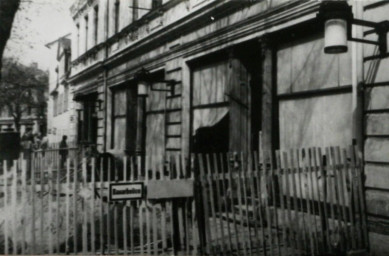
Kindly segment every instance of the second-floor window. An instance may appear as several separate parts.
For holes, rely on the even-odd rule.
[[[94,44],[97,44],[98,40],[98,20],[99,22],[98,18],[99,20],[98,13],[98,7],[97,5],[94,9]]]
[[[53,98],[53,114],[54,116],[58,115],[58,95],[55,95]]]
[[[138,18],[138,8],[137,10],[138,4],[138,0],[133,0],[133,4],[132,13],[133,21],[136,21]]]
[[[85,16],[84,20],[85,18],[85,52],[88,48],[88,33],[89,35],[88,27],[88,16]]]
[[[68,110],[68,106],[69,102],[68,98],[69,94],[69,87],[67,84],[64,88],[64,112]]]
[[[161,6],[162,4],[162,0],[152,0],[152,9],[155,9]]]
[[[119,23],[120,19],[119,21],[120,15],[120,1],[118,0],[115,1],[114,12],[114,17],[115,21],[114,19],[115,25],[114,23],[115,28],[114,29],[116,34],[119,30]]]
[[[80,54],[80,28],[79,24],[76,24],[77,34],[76,44],[78,45],[76,45],[77,51],[77,58]]]

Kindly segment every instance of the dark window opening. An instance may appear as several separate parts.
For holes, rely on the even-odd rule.
[[[155,9],[161,6],[162,6],[162,0],[152,0],[152,9]]]
[[[94,9],[94,43],[97,44],[98,40],[98,27],[99,19],[98,14],[99,16],[98,11],[98,7],[97,5]]]
[[[88,28],[89,30],[88,25],[88,16],[85,16],[84,20],[85,18],[85,50],[89,49],[88,48],[88,37],[89,33]]]
[[[194,153],[213,153],[228,152],[229,146],[229,142],[227,138],[229,137],[229,115],[227,114],[217,123],[213,126],[209,127],[203,127],[198,129],[193,137],[193,149]]]
[[[138,4],[138,0],[133,0],[133,7],[135,8],[132,8],[133,21],[136,21],[138,18],[138,14],[139,16],[138,12],[138,8],[137,10]]]
[[[116,34],[119,30],[120,8],[120,2],[121,1],[117,0],[115,2],[115,8],[114,6],[115,10],[114,8],[115,15],[114,13],[115,17],[114,17],[115,19],[115,32]]]
[[[96,144],[97,142],[97,121],[96,100],[96,96],[95,96],[82,102],[83,107],[79,114],[78,138],[79,142],[83,143],[92,144]]]

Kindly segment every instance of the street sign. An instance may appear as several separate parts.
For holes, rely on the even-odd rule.
[[[114,201],[123,200],[128,200],[143,199],[144,185],[142,182],[133,182],[131,183],[111,183],[109,187],[109,196],[110,200]]]

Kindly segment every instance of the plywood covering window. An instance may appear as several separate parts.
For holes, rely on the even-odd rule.
[[[192,116],[192,137],[193,150],[199,152],[210,151],[208,152],[225,151],[228,149],[228,139],[229,131],[228,118],[229,108],[228,97],[226,96],[226,92],[228,68],[228,62],[225,60],[206,65],[202,65],[193,69],[192,76],[192,105],[193,109]]]
[[[166,102],[166,96],[167,92],[155,91],[149,91],[146,107],[146,118],[145,123],[146,129],[145,146],[146,153],[150,158],[146,160],[148,166],[153,169],[161,169],[160,163],[161,165],[165,151],[165,134]],[[158,72],[154,75],[156,80],[160,80],[164,79],[164,72]],[[155,83],[153,86],[156,88],[165,88],[165,85],[161,83],[162,84]]]
[[[114,91],[113,96],[113,110],[112,121],[113,127],[112,132],[113,130],[112,143],[112,148],[122,150],[126,149],[125,148],[126,126],[126,115],[127,97],[127,93],[125,89],[122,89]]]
[[[306,38],[283,44],[277,52],[277,88],[280,148],[285,149],[306,147],[345,146],[352,144],[352,125],[351,68],[351,58],[350,53],[335,55],[327,55],[323,53],[323,39],[317,34]]]
[[[251,140],[254,138],[253,134],[258,132],[258,126],[257,122],[253,130],[253,120],[260,119],[259,115],[252,119],[252,115],[260,112],[260,104],[253,104],[253,102],[259,102],[260,94],[257,90],[253,90],[253,87],[259,88],[260,84],[257,79],[257,75],[253,75],[250,70],[257,73],[260,69],[258,66],[259,58],[256,54],[252,54],[247,58],[239,52],[227,58],[224,56],[229,54],[224,52],[223,56],[213,58],[212,56],[202,62],[192,69],[192,150],[196,152],[224,152],[228,151],[247,152],[250,148],[253,149]],[[255,52],[248,48],[251,53]]]

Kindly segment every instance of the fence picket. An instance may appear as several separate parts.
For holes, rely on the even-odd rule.
[[[202,187],[202,197],[204,213],[204,227],[206,239],[202,242],[206,244],[203,245],[205,249],[205,253],[208,254],[212,251],[213,253],[213,249],[211,245],[211,249],[208,244],[209,241],[212,241],[211,231],[210,230],[209,217],[208,200],[208,196],[206,190],[208,187],[205,171],[205,167],[203,161],[202,155],[200,154],[199,153],[198,158],[200,170],[200,180]]]
[[[227,232],[228,236],[228,250],[231,251],[233,250],[234,246],[233,246],[231,230],[230,223],[229,224],[230,214],[228,208],[228,191],[226,183],[226,181],[228,178],[226,175],[227,170],[226,169],[224,165],[224,161],[223,154],[221,153],[219,154],[220,164],[220,169],[222,173],[222,188],[224,193],[223,199],[224,211],[226,215]],[[223,219],[223,217],[221,214],[220,218]]]
[[[327,205],[328,204],[327,191],[327,177],[326,172],[323,161],[324,161],[324,157],[322,153],[321,148],[316,148],[317,153],[317,157],[315,157],[315,158],[319,165],[319,172],[323,183],[322,188],[323,186],[323,201],[324,202],[319,205],[323,205],[324,219],[322,222],[322,224],[324,231],[326,244],[326,248],[330,253],[331,251],[331,247],[329,231],[329,218],[330,218]]]
[[[192,201],[191,207],[192,207],[191,217],[192,227],[192,244],[193,248],[192,251],[192,255],[197,255],[198,253],[197,248],[198,250],[198,241],[199,233],[197,227],[198,224],[196,214],[197,214],[196,207],[196,199],[198,198],[196,195],[197,189],[197,185],[195,182],[194,165],[193,167],[195,156],[194,154],[191,154],[189,161],[190,174],[190,178],[194,183],[194,197]]]
[[[13,255],[17,255],[17,236],[16,232],[17,232],[16,222],[17,214],[18,214],[16,210],[17,196],[17,171],[18,161],[14,159],[13,163],[12,174],[12,188],[11,192],[12,218],[12,227],[13,251]]]
[[[178,249],[180,250],[182,249],[182,245],[184,245],[184,237],[185,233],[182,229],[183,232],[182,233],[180,229],[184,228],[184,221],[183,216],[184,212],[182,201],[177,201],[177,206],[178,224],[179,224],[177,229],[179,233],[178,235],[179,237],[179,245]],[[179,180],[181,175],[182,175],[182,170],[180,154],[179,156],[178,154],[174,156],[175,164],[176,175],[175,179],[178,180]]]
[[[276,233],[275,236],[275,240],[276,250],[278,255],[281,255],[280,242],[278,228],[279,228],[278,221],[278,209],[276,201],[276,193],[275,174],[275,170],[272,158],[270,153],[269,160],[270,174],[269,172],[270,178],[271,196],[273,211],[272,216],[274,216],[274,228]]]
[[[118,223],[117,225],[118,217],[118,204],[115,200],[113,203],[112,201],[112,205],[114,213],[113,223],[114,225],[114,238],[115,254],[119,254],[118,235]],[[113,162],[111,168],[113,168],[114,174],[114,182],[117,183],[118,181],[118,170],[117,166],[113,165],[115,164]]]
[[[70,159],[67,159],[66,164],[66,196],[65,200],[66,208],[66,215],[65,226],[66,224],[65,231],[65,253],[69,253],[70,249],[69,247],[69,243],[70,215]]]
[[[261,246],[262,244],[262,249],[264,253],[264,255],[267,255],[266,249],[265,234],[265,229],[264,220],[262,212],[263,211],[262,200],[261,187],[262,189],[261,182],[261,175],[260,164],[259,159],[262,159],[262,157],[258,157],[261,155],[257,152],[253,152],[254,162],[254,173],[255,175],[253,176],[257,194],[256,193],[258,200],[258,212],[255,213],[258,214],[259,220],[259,224],[261,232],[260,236],[258,237],[259,243]],[[259,237],[261,236],[262,238]]]
[[[346,222],[347,224],[346,215],[345,200],[344,195],[344,191],[343,180],[341,174],[342,169],[342,165],[340,153],[340,149],[339,147],[335,147],[334,149],[333,156],[335,164],[335,181],[337,185],[338,195],[338,212],[339,226],[341,237],[340,241],[342,250],[348,249],[347,248],[346,242],[344,238],[347,237],[346,233]]]
[[[210,161],[209,154],[205,154],[206,166],[206,171],[205,176],[208,182],[209,197],[210,207],[211,211],[213,228],[210,228],[211,235],[214,239],[216,246],[216,250],[215,248],[216,253],[219,253],[219,248],[221,248],[218,237],[218,231],[216,218],[215,207],[214,197],[213,188],[213,177],[211,169],[211,165]]]
[[[26,177],[27,169],[27,162],[22,155],[21,159],[23,159],[22,162],[22,171],[21,176],[22,174],[22,178],[21,199],[21,205],[28,205],[27,198],[27,175]],[[22,241],[27,241],[26,240],[26,225],[27,227],[26,218],[26,212],[24,211],[22,211],[22,223],[21,221],[22,227]],[[23,242],[22,243],[21,250],[22,248],[21,254],[24,255],[26,254],[26,244]]]
[[[294,150],[289,150],[290,158],[291,176],[292,182],[293,196],[292,201],[293,199],[293,206],[294,218],[295,220],[299,220],[299,216],[298,218],[299,213],[298,209],[299,209],[298,199],[298,195],[297,186],[298,188],[297,179],[296,175],[297,176],[299,172],[298,168],[296,168],[296,164],[295,160]],[[299,225],[301,224],[298,221],[296,226],[295,224],[295,231],[297,243],[297,248],[295,249],[299,250],[299,252],[303,251],[303,249],[305,246],[305,240],[301,233]]]
[[[353,215],[351,201],[351,191],[347,191],[347,184],[349,180],[349,165],[347,157],[347,150],[343,149],[341,153],[342,153],[342,159],[343,169],[341,173],[342,179],[344,180],[345,184],[345,190],[347,194],[345,195],[346,207],[346,217],[347,221],[346,224],[347,246],[347,250],[351,250],[353,247],[354,236],[353,221],[352,223]]]
[[[146,219],[145,217],[146,223],[146,234],[147,250],[147,254],[150,255],[151,255],[151,229],[150,220],[151,222],[149,206],[148,207],[147,202],[146,200],[142,201],[145,203],[145,209]],[[152,156],[146,156],[145,173],[145,183],[147,186],[149,179],[150,181],[151,170],[149,169],[151,161],[154,160],[150,157]]]
[[[123,227],[122,231],[123,239],[123,251],[126,256],[128,253],[128,243],[127,230],[128,226],[127,219],[127,209],[128,211],[127,203],[129,202],[125,201],[123,202],[122,217]],[[123,159],[123,183],[127,182],[128,178],[128,159],[126,155]]]
[[[91,210],[90,216],[91,224],[91,235],[90,233],[91,241],[91,250],[92,254],[96,254],[96,242],[95,217],[95,210],[96,190],[95,182],[96,168],[96,159],[92,157],[91,162],[91,183],[90,181],[91,197],[90,204]]]
[[[30,169],[31,167],[31,200],[32,208],[31,206],[32,214],[31,212],[32,218],[31,228],[32,242],[31,254],[36,254],[36,234],[35,230],[36,226],[35,225],[36,217],[35,212],[36,214],[35,207],[36,207],[35,203],[36,195],[35,176],[35,170],[36,170],[34,165],[35,163],[35,159],[31,164]],[[7,240],[9,239],[5,239],[5,243],[7,244],[8,243]],[[5,165],[5,170],[7,170],[6,167]],[[6,199],[6,196],[3,197]],[[4,253],[7,254],[7,253],[8,252]]]
[[[83,216],[82,235],[82,248],[83,254],[86,254],[88,249],[86,248],[88,247],[87,242],[88,244],[87,237],[87,224],[88,214],[86,204],[86,200],[87,199],[83,198],[82,209]],[[87,162],[86,158],[83,158],[82,163],[82,189],[86,189],[86,182]]]
[[[285,175],[286,193],[287,191],[286,198],[287,202],[286,204],[287,208],[288,226],[290,235],[289,236],[292,246],[293,253],[296,251],[297,247],[297,241],[294,228],[293,229],[292,214],[292,206],[291,185],[292,187],[291,181],[293,173],[290,167],[289,158],[287,152],[283,152],[282,158],[283,162],[283,164],[285,167]]]
[[[239,153],[239,157],[241,164],[239,169],[239,175],[243,180],[242,179],[243,197],[243,203],[245,206],[245,210],[246,214],[245,214],[247,225],[247,232],[249,237],[248,240],[248,251],[249,255],[252,255],[252,248],[253,248],[252,244],[251,227],[250,229],[249,209],[247,193],[247,185],[246,187],[247,181],[247,176],[248,166],[246,163],[246,159],[243,154],[243,152]]]
[[[359,197],[360,199],[361,219],[362,231],[363,243],[367,248],[368,242],[368,232],[367,227],[366,204],[364,194],[363,173],[363,168],[362,163],[363,165],[362,159],[361,152],[359,152],[357,146],[353,146],[356,157],[356,170],[357,174],[358,190]]]
[[[56,218],[55,222],[56,232],[56,252],[59,253],[60,251],[60,203],[61,185],[61,180],[60,182],[61,171],[59,169],[56,176],[56,195],[55,199],[56,203]],[[66,168],[66,166],[63,166],[63,168]]]
[[[309,245],[307,242],[305,247],[305,251],[310,251],[311,255],[315,255],[315,247],[314,243],[316,240],[314,239],[315,235],[313,228],[312,222],[315,217],[313,213],[311,203],[309,191],[309,180],[306,168],[305,163],[306,156],[306,152],[304,148],[296,151],[297,155],[296,159],[297,163],[297,167],[299,180],[300,198],[301,209],[303,218],[302,217],[303,227],[303,236],[305,241],[309,240]],[[306,205],[306,209],[305,211],[304,201]],[[306,185],[304,187],[304,181]]]
[[[103,217],[104,213],[104,194],[103,169],[103,158],[101,158],[100,161],[100,178],[100,204],[99,219],[100,229],[99,227],[100,237],[100,253],[103,254],[104,254],[104,230],[105,232],[104,225],[104,221]]]
[[[330,217],[332,225],[332,231],[330,228],[331,225],[328,226],[330,233],[333,234],[336,232],[336,226],[335,205],[335,189],[333,179],[333,166],[329,148],[327,146],[325,149],[326,154],[327,166],[326,178],[327,176],[328,178],[328,194],[330,207],[331,217]],[[335,249],[331,243],[330,246],[330,250],[331,252]]]
[[[356,249],[360,249],[357,247],[362,243],[362,239],[361,230],[362,232],[361,226],[361,222],[360,201],[358,188],[359,184],[357,174],[358,176],[357,165],[357,157],[355,154],[355,150],[353,146],[350,146],[350,150],[349,148],[351,158],[352,174],[352,184],[353,192],[352,194],[354,198],[353,202],[354,202],[355,209],[354,213],[355,219],[355,225],[357,229],[357,234],[356,239],[357,245]]]
[[[52,202],[52,198],[54,191],[54,181],[53,183],[54,175],[54,171],[51,167],[49,171],[48,169],[48,179],[47,183],[50,184],[48,188],[47,200],[48,202],[48,211],[47,222],[48,220],[50,227],[53,221],[53,212],[52,210],[53,206]],[[53,237],[52,232],[48,232],[47,237],[48,235],[49,250],[49,254],[53,254]],[[41,167],[44,166],[43,162],[43,158],[41,156]],[[42,178],[41,179],[41,183],[43,183],[44,182]],[[43,193],[41,193],[42,197],[42,201],[43,199]]]
[[[106,240],[107,248],[107,253],[109,254],[113,253],[111,251],[111,204],[109,196],[109,192],[107,194],[106,196],[107,200],[106,212],[107,220],[107,236]],[[108,183],[107,186],[111,183],[111,179],[112,179],[111,175],[112,171],[112,165],[111,158],[108,158],[107,162],[108,166],[107,170],[108,172],[108,176],[107,174],[108,179]],[[110,187],[104,187],[106,188],[108,192]]]
[[[77,254],[78,252],[78,239],[76,234],[78,234],[77,229],[78,231],[77,222],[77,191],[78,177],[77,178],[78,169],[77,171],[78,163],[77,159],[74,159],[73,167],[74,165],[73,172],[73,216],[73,231],[74,253]]]
[[[313,235],[312,236],[313,241],[311,243],[311,247],[314,247],[311,249],[311,253],[315,255],[320,253],[318,247],[319,249],[318,241],[317,218],[317,211],[315,206],[314,191],[314,181],[312,173],[315,171],[311,161],[311,148],[306,148],[308,149],[304,149],[304,153],[306,160],[305,162],[307,166],[304,167],[304,171],[307,182],[307,187],[306,185],[307,193],[306,191],[308,205],[310,209],[309,220],[308,227],[310,228],[310,232],[309,236]],[[317,182],[316,185],[317,187]]]
[[[281,212],[280,216],[282,225],[281,224],[282,234],[283,246],[286,248],[288,246],[288,242],[286,226],[287,221],[286,218],[286,212],[284,198],[284,178],[286,177],[285,172],[284,166],[282,166],[281,156],[279,150],[277,150],[276,153],[275,157],[276,163],[277,168],[275,174],[278,180],[278,190],[280,205]]]
[[[40,209],[44,209],[44,173],[42,168],[41,167],[41,157],[38,156],[37,159],[38,168],[40,175],[40,191],[39,195],[40,199]],[[40,210],[40,240],[41,244],[44,244],[44,225],[45,221],[44,216],[44,211],[42,210]],[[44,248],[42,245],[40,253],[44,254]]]
[[[337,179],[337,161],[334,147],[330,147],[330,155],[329,157],[331,161],[331,167],[333,174],[334,199],[335,203],[334,202],[335,214],[335,223],[337,223],[337,231],[339,239],[338,243],[338,247],[339,245],[341,251],[344,251],[344,244],[342,240],[343,235],[342,232],[342,213],[340,197],[339,179]]]
[[[143,222],[143,206],[140,200],[140,204],[138,206],[139,226],[139,230],[140,242],[140,254],[143,254],[144,252],[144,241]],[[141,178],[141,172],[142,160],[140,156],[138,156],[137,159],[137,166],[138,176],[137,176],[140,181]]]
[[[216,195],[217,211],[219,216],[218,217],[220,228],[221,240],[220,244],[221,246],[221,250],[223,253],[224,254],[226,253],[225,244],[226,240],[225,239],[223,223],[223,219],[221,215],[222,211],[222,200],[220,192],[220,170],[218,167],[217,155],[215,154],[213,154],[213,159],[214,167],[215,171],[213,177],[215,177],[216,182]]]

